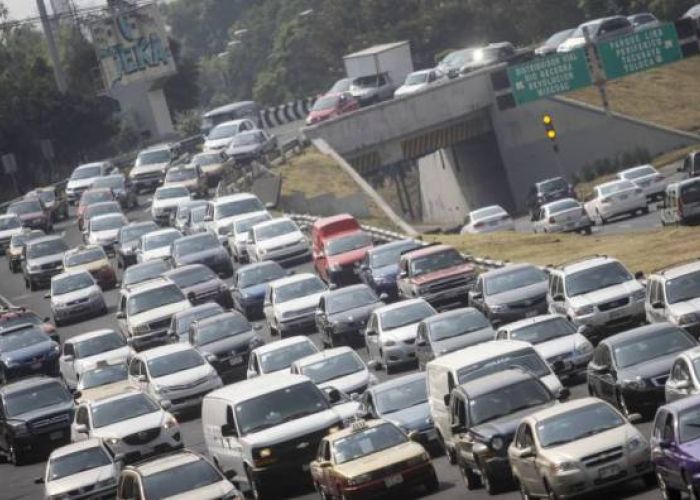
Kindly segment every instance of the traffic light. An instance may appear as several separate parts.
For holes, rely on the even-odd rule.
[[[543,125],[544,125],[547,138],[552,141],[554,150],[558,153],[558,146],[556,142],[557,136],[557,132],[554,126],[552,117],[548,114],[544,114],[542,118]]]

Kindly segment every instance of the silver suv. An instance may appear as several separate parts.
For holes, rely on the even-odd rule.
[[[640,281],[643,277],[643,273],[637,273],[634,277],[623,264],[614,258],[599,255],[584,258],[563,264],[550,270],[549,289],[547,300],[550,313],[564,315],[577,326],[586,327],[585,334],[590,340],[596,340],[625,327],[644,323],[645,319],[644,311],[645,289]]]
[[[700,260],[695,260],[690,262],[677,264],[654,272],[648,277],[646,299],[644,304],[647,321],[651,323],[662,322],[670,322],[684,329],[697,338],[700,334]]]

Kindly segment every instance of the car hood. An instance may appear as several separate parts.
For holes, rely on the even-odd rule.
[[[318,388],[333,387],[347,393],[355,391],[360,387],[368,385],[369,381],[369,372],[366,368],[357,372],[337,378],[318,384]]]
[[[95,367],[100,362],[104,361],[108,364],[113,364],[120,361],[126,361],[133,351],[127,346],[126,346],[108,351],[91,356],[80,358],[75,360],[74,367],[77,374]]]
[[[367,246],[347,252],[335,255],[329,256],[327,260],[329,266],[334,264],[338,265],[345,266],[355,263],[363,259],[367,252],[373,246]]]
[[[213,498],[228,498],[226,495],[234,491],[234,487],[230,481],[221,479],[222,480],[215,483],[188,491],[184,493],[168,497],[167,500],[197,500]]]
[[[269,285],[270,284],[264,283],[240,289],[241,296],[248,298],[262,298],[265,294],[268,289]]]
[[[155,320],[161,318],[169,317],[177,312],[191,308],[190,302],[186,300],[142,312],[136,315],[132,315],[130,318],[130,324],[135,325]]]
[[[305,435],[317,432],[321,430],[335,425],[339,420],[339,415],[332,409],[328,409],[320,412],[287,422],[256,432],[245,435],[240,440],[251,447],[269,447]]]
[[[548,284],[545,280],[544,282],[538,283],[512,290],[507,291],[500,293],[486,296],[486,303],[489,305],[500,305],[520,302],[530,299],[535,299],[544,298],[548,290]]]
[[[385,305],[381,302],[377,302],[357,308],[329,315],[330,322],[349,322],[361,320],[366,320],[376,308]]]
[[[418,83],[420,84],[407,85],[403,85],[396,90],[394,95],[396,96],[407,95],[418,91],[422,89],[427,87],[429,85],[426,83]]]
[[[255,216],[260,215],[267,214],[267,210],[261,210],[259,211],[251,212],[243,214],[238,214],[226,217],[220,218],[214,220],[214,225],[217,229],[223,226],[227,226],[231,224],[236,218],[243,215],[248,216]]]
[[[204,144],[204,149],[221,149],[227,147],[230,142],[231,142],[233,137],[225,137],[227,138],[215,139],[207,139]]]
[[[16,234],[21,234],[23,230],[22,226],[17,228],[9,229],[0,231],[0,238],[5,239],[3,238],[8,238]]]
[[[585,305],[596,304],[609,301],[628,296],[632,293],[638,290],[643,290],[642,285],[636,280],[628,280],[630,281],[608,287],[570,298],[570,303],[573,308],[577,308]]]
[[[381,336],[382,340],[387,339],[392,339],[396,341],[403,341],[416,338],[418,326],[418,322],[387,331],[383,331],[380,336]]]
[[[544,404],[527,408],[505,416],[471,427],[470,431],[488,440],[492,437],[498,435],[503,437],[510,441],[517,427],[524,417],[542,409],[547,408],[557,403],[556,399]]]
[[[100,260],[82,264],[69,267],[70,271],[84,270],[89,271],[96,271],[103,268],[107,266],[111,267],[108,261],[104,260]]]
[[[113,464],[109,464],[104,466],[98,467],[59,479],[47,482],[45,486],[48,496],[58,495],[76,489],[95,485],[97,483],[114,477],[116,485],[116,472]]]
[[[265,249],[274,248],[293,243],[302,242],[304,236],[300,231],[296,231],[287,234],[272,238],[262,241],[256,243],[257,248],[261,249]]]
[[[159,172],[163,171],[169,167],[169,163],[166,162],[162,163],[158,163],[150,164],[146,165],[134,166],[130,172],[130,178],[137,174],[146,173]]]
[[[465,334],[459,335],[441,340],[432,342],[432,349],[436,356],[443,355],[460,349],[495,339],[495,331],[490,327],[482,329]]]
[[[58,262],[63,262],[63,256],[62,252],[57,254],[47,255],[42,257],[32,258],[28,260],[28,264],[33,265],[41,265]]]
[[[188,264],[196,263],[211,257],[219,255],[225,257],[227,256],[226,252],[220,245],[215,247],[184,255],[177,256],[175,259],[177,266],[180,266]]]
[[[680,352],[678,351],[654,359],[625,368],[621,368],[617,370],[617,377],[618,381],[627,380],[633,380],[639,377],[645,379],[668,375],[671,369],[672,364]]]
[[[191,198],[188,196],[186,197],[184,196],[182,197],[153,200],[152,205],[153,208],[167,208],[176,207],[181,204],[187,201],[190,201]]]
[[[411,279],[412,283],[419,285],[442,279],[460,275],[473,273],[473,267],[469,264],[466,263],[458,266],[440,270],[422,275]]]
[[[92,178],[80,179],[69,179],[66,185],[66,189],[76,189],[88,187],[92,184],[97,177],[90,177]]]
[[[318,306],[320,298],[324,291],[319,293],[313,294],[288,301],[281,304],[275,304],[276,311],[281,314],[287,312],[300,310]]]
[[[423,429],[429,425],[432,425],[432,421],[430,413],[430,407],[427,401],[426,402],[397,411],[381,415],[382,418],[391,422],[398,426],[410,431],[419,430]]]
[[[335,466],[335,471],[342,476],[348,477],[352,477],[371,473],[393,464],[401,463],[425,453],[424,449],[420,444],[408,441],[386,450],[370,454],[355,460]]]
[[[262,148],[262,144],[254,144],[252,145],[246,145],[230,146],[227,150],[227,154],[232,155],[240,155],[253,153],[258,151]]]
[[[105,439],[110,438],[121,438],[139,431],[161,426],[166,412],[160,411],[156,411],[132,418],[103,427],[93,429],[93,437]]]
[[[171,248],[169,244],[164,246],[144,251],[142,253],[144,260],[152,260],[158,258],[162,258],[169,257]]]
[[[189,384],[209,376],[213,373],[213,369],[206,361],[204,364],[189,369],[178,371],[174,373],[153,379],[153,383],[159,386],[169,387]]]
[[[34,410],[26,412],[22,414],[10,417],[15,420],[30,421],[39,418],[60,413],[71,413],[70,418],[65,422],[68,426],[72,420],[72,414],[74,410],[74,403],[72,399],[46,407],[34,409]]]
[[[242,333],[224,338],[220,340],[199,346],[198,350],[204,354],[211,354],[215,355],[224,354],[234,351],[241,351],[243,347],[247,350],[251,340],[254,338],[255,334],[253,330]]]
[[[117,229],[110,229],[98,231],[92,231],[89,237],[90,241],[95,242],[105,240],[109,240],[116,241],[119,231],[118,227]]]
[[[668,305],[669,312],[675,316],[680,316],[684,314],[700,312],[700,297],[689,300]]]
[[[587,437],[558,446],[553,447],[543,450],[546,459],[557,462],[564,461],[578,461],[583,457],[602,452],[616,446],[625,446],[627,442],[633,438],[638,438],[644,443],[649,442],[630,424],[623,424],[623,426],[618,427]]]
[[[51,299],[51,303],[55,305],[60,304],[65,304],[77,300],[88,297],[92,292],[96,292],[100,293],[100,288],[96,285],[95,285],[68,293],[56,296],[52,295]]]
[[[39,356],[43,356],[52,351],[53,347],[57,345],[54,341],[48,339],[33,345],[19,349],[8,351],[4,351],[0,352],[0,359],[6,362],[8,358],[20,362],[25,362]],[[57,355],[59,351],[55,351]]]

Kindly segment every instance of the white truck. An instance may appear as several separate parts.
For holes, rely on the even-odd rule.
[[[407,75],[414,71],[409,41],[403,41],[378,45],[347,55],[343,56],[347,76],[352,80],[349,91],[363,106],[376,103],[391,98],[395,89],[403,83]]]

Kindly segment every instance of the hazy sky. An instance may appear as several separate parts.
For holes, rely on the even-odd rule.
[[[11,19],[21,19],[38,16],[36,0],[1,0],[9,10]],[[88,6],[104,4],[105,0],[74,0],[74,3],[78,8]],[[50,0],[44,0],[48,11],[51,12],[51,5]]]

